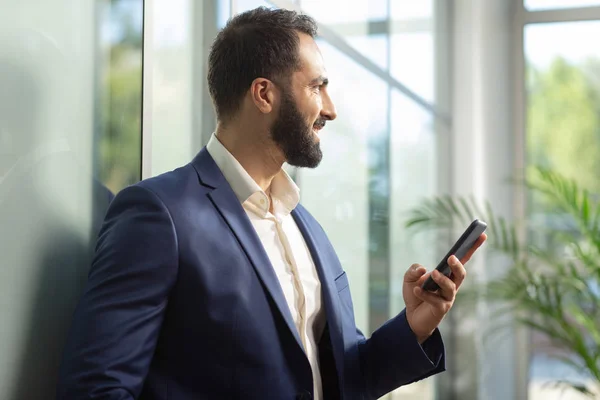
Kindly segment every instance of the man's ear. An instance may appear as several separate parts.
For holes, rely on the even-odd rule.
[[[267,114],[273,111],[278,94],[277,93],[277,89],[273,82],[264,78],[256,78],[252,83],[250,89],[250,96],[253,102],[260,112]]]

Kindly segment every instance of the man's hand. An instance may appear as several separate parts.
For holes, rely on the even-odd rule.
[[[406,307],[406,314],[409,325],[416,336],[420,345],[431,335],[454,304],[456,294],[466,276],[466,271],[463,265],[467,262],[478,248],[487,240],[487,234],[482,234],[462,260],[458,260],[455,256],[451,256],[448,261],[452,272],[449,278],[435,270],[429,274],[423,266],[416,264],[412,265],[405,274],[403,286],[403,296]],[[440,288],[437,292],[422,291],[421,286],[430,275]]]

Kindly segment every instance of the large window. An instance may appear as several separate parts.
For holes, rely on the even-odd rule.
[[[524,3],[529,10],[560,8],[565,10],[551,14],[549,20],[544,21],[535,13],[526,13],[526,18],[535,20],[535,24],[524,24],[524,52],[526,63],[527,118],[526,127],[526,155],[528,164],[544,166],[575,180],[582,186],[596,193],[600,192],[600,99],[600,50],[596,43],[600,33],[600,21],[591,19],[595,15],[600,17],[600,6],[573,13],[568,7],[600,5],[599,1],[537,1],[529,0]],[[585,383],[588,377],[552,356],[558,354],[555,346],[544,337],[533,334],[531,341],[529,388],[530,400],[558,399],[561,391],[543,384],[549,381],[565,380]],[[540,225],[551,227],[555,230],[568,229],[570,225],[568,219],[550,208],[541,198],[533,197],[529,199],[529,220],[533,227]],[[545,246],[555,248],[557,244],[547,235],[538,233],[533,239]],[[573,391],[568,391],[563,398],[576,399],[581,398]]]

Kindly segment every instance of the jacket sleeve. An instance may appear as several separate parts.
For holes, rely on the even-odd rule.
[[[387,322],[374,332],[368,341],[361,332],[357,330],[361,368],[364,377],[367,395],[369,399],[376,399],[397,388],[426,378],[445,370],[445,351],[442,339],[438,328],[421,346],[418,342],[407,321],[404,309],[400,314]]]
[[[151,362],[163,319],[170,290],[176,280],[178,264],[178,246],[174,226],[169,212],[158,196],[148,189],[137,185],[126,188],[118,194],[111,204],[100,233],[86,288],[75,312],[70,331],[64,350],[57,391],[57,399],[63,400],[90,399],[123,400],[136,399],[140,393]]]

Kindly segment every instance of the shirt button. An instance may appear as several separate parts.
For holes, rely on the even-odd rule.
[[[265,200],[266,199],[262,198],[261,197],[260,202],[263,206],[265,204]]]

